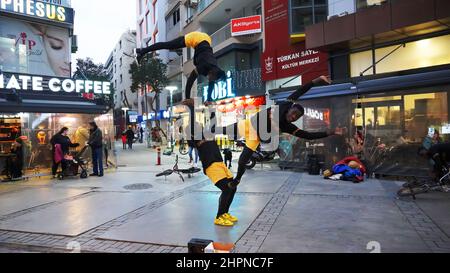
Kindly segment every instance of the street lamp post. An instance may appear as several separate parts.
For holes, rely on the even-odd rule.
[[[174,142],[174,134],[173,117],[173,92],[178,90],[178,87],[174,86],[167,86],[165,89],[169,90],[170,94],[170,99],[169,124],[171,127],[171,147],[173,150]]]

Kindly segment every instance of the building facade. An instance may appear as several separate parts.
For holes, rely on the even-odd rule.
[[[142,48],[158,42],[166,42],[166,22],[165,13],[168,8],[169,3],[174,1],[162,0],[137,0],[137,47]],[[150,109],[149,105],[152,101],[155,94],[152,92],[146,94],[141,91],[139,102],[139,115],[142,116],[142,120],[152,120],[156,118]],[[167,105],[168,97],[167,92],[161,92],[159,100],[155,102],[154,106],[162,111],[167,111],[168,107]],[[171,54],[166,50],[163,50],[156,52],[156,56],[162,60],[166,64],[169,62]],[[161,128],[167,128],[167,124],[166,120],[162,120]]]
[[[334,81],[334,85],[315,88],[301,99],[307,111],[305,116],[299,125],[308,130],[321,130],[329,128],[337,128],[340,136],[318,141],[308,142],[286,138],[286,161],[297,163],[306,161],[304,155],[313,150],[325,154],[329,165],[347,155],[355,154],[365,161],[373,175],[427,175],[428,164],[417,157],[417,149],[423,145],[428,146],[432,143],[449,140],[448,93],[450,89],[450,51],[448,46],[450,41],[450,9],[449,2],[440,0],[426,1],[417,0],[409,1],[330,1],[328,3],[328,12],[326,16],[319,15],[320,21],[308,20],[310,24],[299,27],[293,18],[289,18],[292,31],[296,27],[304,29],[305,50],[326,54],[327,70]],[[270,86],[271,99],[282,101],[296,88],[284,84],[282,88]],[[299,74],[305,75],[321,65],[317,64],[311,69],[298,70]],[[292,3],[297,1],[289,1],[288,14],[294,14]],[[327,1],[301,1],[311,3]]]
[[[5,173],[11,178],[11,169],[16,171],[20,168],[23,172],[19,175],[43,175],[48,174],[53,161],[51,137],[63,127],[69,128],[69,135],[73,142],[81,144],[78,151],[84,146],[88,136],[88,122],[96,121],[104,134],[105,146],[108,150],[112,149],[113,133],[113,117],[109,105],[105,105],[102,96],[111,96],[110,82],[99,82],[86,79],[71,79],[71,55],[77,48],[74,32],[74,12],[68,0],[55,1],[2,1],[0,7],[0,151],[2,155],[0,165],[2,172],[8,166]],[[11,147],[19,139],[25,143],[20,154],[12,152]],[[115,161],[112,151],[108,160],[113,166]],[[20,160],[11,160],[15,157]]]
[[[125,129],[126,125],[136,121],[130,120],[125,116],[128,111],[137,113],[139,104],[138,92],[133,93],[131,90],[132,81],[130,71],[130,65],[134,62],[133,53],[134,48],[136,48],[136,31],[132,30],[128,30],[122,34],[119,40],[112,51],[105,65],[105,69],[107,70],[110,80],[115,91],[114,98],[115,125],[119,133]],[[128,109],[126,111],[122,109]]]

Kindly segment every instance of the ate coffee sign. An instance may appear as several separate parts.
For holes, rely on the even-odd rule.
[[[262,32],[262,19],[260,15],[255,15],[257,16],[252,16],[240,18],[232,19],[231,24],[231,28],[232,36],[237,36],[253,34],[260,33]]]

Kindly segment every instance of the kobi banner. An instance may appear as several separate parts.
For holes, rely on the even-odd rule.
[[[231,24],[231,28],[232,36],[237,36],[253,34],[260,33],[262,32],[262,19],[260,15],[255,15],[257,16],[252,16],[240,18],[232,19]]]
[[[71,50],[69,32],[67,29],[58,27],[33,23],[2,17],[0,17],[0,69],[4,71],[17,72],[31,74],[36,74],[48,76],[67,77],[71,77],[70,62],[70,54]]]
[[[22,15],[54,22],[66,24],[73,25],[74,21],[74,12],[72,8],[56,5],[52,3],[39,1],[29,0],[0,0],[0,11],[10,13]]]

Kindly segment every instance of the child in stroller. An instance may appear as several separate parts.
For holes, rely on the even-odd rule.
[[[81,179],[85,179],[88,177],[87,168],[88,162],[83,156],[83,155],[89,146],[85,146],[80,152],[67,155],[63,156],[61,160],[62,167],[62,171],[58,174],[58,180],[62,180],[66,177],[73,177],[78,175],[79,173]]]

